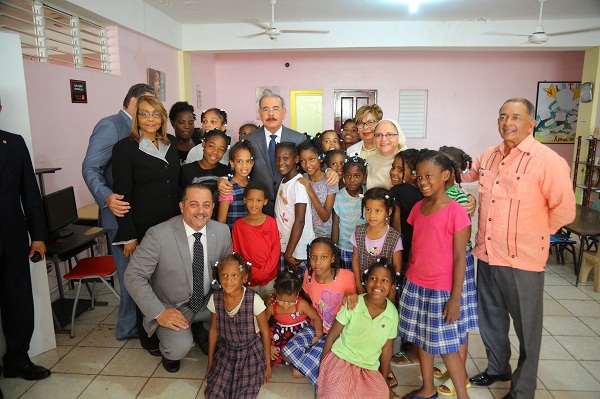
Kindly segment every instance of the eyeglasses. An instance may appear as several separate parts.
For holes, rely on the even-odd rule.
[[[280,112],[283,109],[279,107],[268,108],[270,107],[264,107],[260,109],[260,112],[267,114],[271,112],[276,113]]]
[[[151,113],[147,112],[143,111],[145,112],[138,112],[138,115],[143,118],[148,118],[151,116],[153,116],[155,118],[161,118],[162,115],[161,112],[157,111]]]
[[[294,301],[284,301],[277,298],[276,297],[276,302],[281,305],[295,305],[298,301],[298,299],[297,299]]]
[[[374,136],[375,139],[379,139],[383,138],[388,139],[388,140],[394,138],[392,137],[398,136],[398,134],[390,133],[383,134],[379,133],[375,133]]]
[[[367,125],[370,129],[371,128],[378,122],[374,120],[369,120],[366,122],[361,122],[357,123],[357,127],[360,129],[364,129]]]

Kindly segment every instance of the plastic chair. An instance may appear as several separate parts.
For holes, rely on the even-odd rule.
[[[577,264],[576,253],[575,247],[576,241],[572,240],[569,236],[562,233],[558,233],[550,235],[550,252],[554,247],[556,250],[556,255],[557,261],[564,265],[565,264],[564,251],[570,252],[572,255],[574,264]]]
[[[95,308],[95,282],[99,280],[105,284],[119,300],[120,296],[108,282],[106,278],[112,277],[116,272],[116,267],[112,256],[100,256],[81,259],[73,269],[63,276],[67,280],[78,283],[72,311],[70,338],[74,338],[74,327],[77,305],[79,298],[82,283],[85,283],[91,297],[91,309]],[[92,288],[90,289],[88,283],[92,283]]]
[[[600,247],[595,252],[589,251],[585,251],[583,255],[582,263],[579,278],[579,283],[586,283],[590,272],[593,268],[594,272],[594,291],[600,292]]]

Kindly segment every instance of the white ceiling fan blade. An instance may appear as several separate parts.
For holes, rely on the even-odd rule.
[[[576,30],[566,31],[551,33],[548,34],[553,37],[556,36],[561,36],[574,34],[592,32],[596,31],[600,31],[600,27],[595,27],[591,28]]]
[[[283,29],[282,28],[281,33],[309,33],[326,34],[330,32],[329,30],[293,30]]]
[[[526,37],[529,35],[525,34],[508,33],[504,32],[486,32],[482,34],[488,35],[503,36],[511,36]]]
[[[261,36],[265,35],[265,32],[259,32],[261,33],[252,34],[238,37],[241,38],[249,38]]]
[[[263,23],[257,20],[244,20],[245,23],[252,25],[261,29],[264,31],[270,28],[269,24]]]

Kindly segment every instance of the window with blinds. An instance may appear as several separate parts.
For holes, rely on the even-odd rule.
[[[398,121],[403,131],[404,135],[408,138],[426,138],[427,104],[427,90],[400,90],[399,113]]]
[[[0,0],[0,31],[20,34],[23,58],[30,59],[36,59],[42,62],[72,66],[79,69],[86,69],[109,73],[108,50],[108,41],[105,27],[71,13],[66,12],[44,2],[36,0]]]

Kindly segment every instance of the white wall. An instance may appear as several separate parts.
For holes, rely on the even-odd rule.
[[[0,85],[0,96],[2,100],[3,111],[0,115],[0,129],[22,135],[28,146],[29,150],[33,155],[30,124],[22,56],[19,36],[0,32]],[[47,275],[46,276],[45,260],[36,264],[30,263],[32,279],[35,313],[35,328],[29,355],[34,356],[56,347],[55,337],[54,333]],[[3,334],[0,330],[0,355],[5,353],[5,343]],[[16,302],[13,306],[20,306]]]

